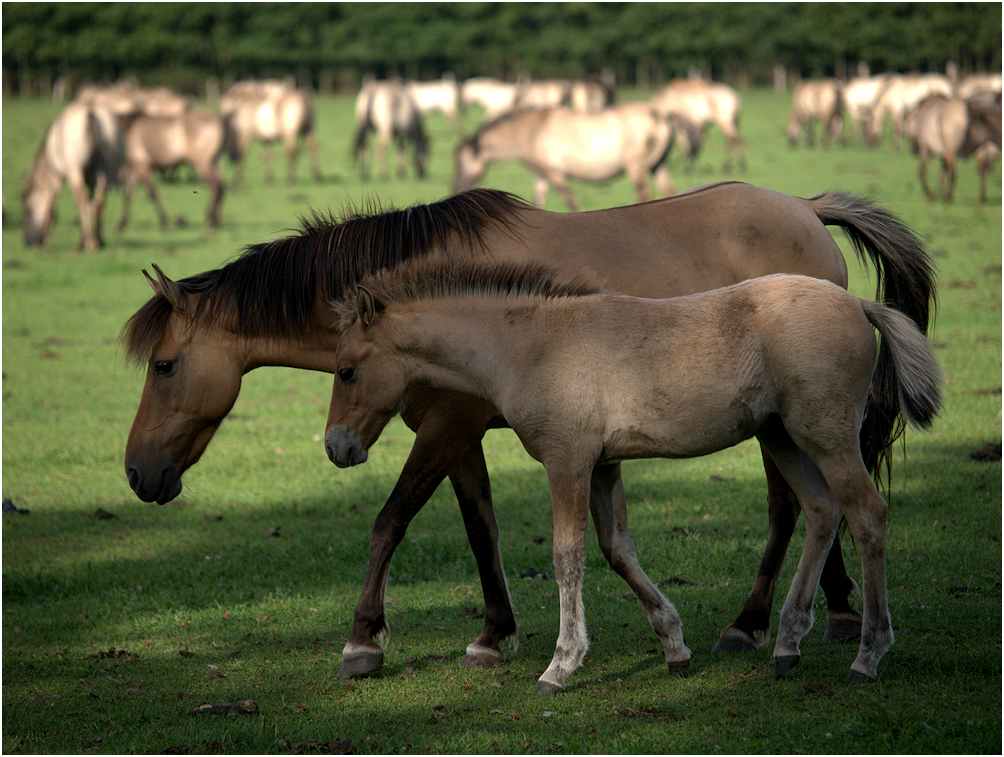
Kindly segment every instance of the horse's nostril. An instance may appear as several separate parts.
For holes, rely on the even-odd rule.
[[[138,471],[134,468],[128,468],[127,471],[127,477],[130,487],[135,491],[139,484],[139,475]]]
[[[326,441],[324,446],[329,459],[333,464],[335,461],[335,453],[333,447]]]

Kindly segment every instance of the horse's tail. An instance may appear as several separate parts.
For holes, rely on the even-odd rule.
[[[918,428],[928,429],[941,406],[942,373],[929,341],[912,320],[893,308],[872,301],[861,300],[862,307],[868,319],[881,334],[883,346],[887,348],[892,368],[889,377],[890,388],[895,394],[899,408],[908,423]]]
[[[920,239],[892,213],[862,198],[844,193],[825,193],[810,199],[810,203],[822,224],[842,226],[862,263],[871,260],[876,269],[877,289],[876,299],[887,303],[913,320],[922,334],[927,334],[936,309],[936,274],[934,264]],[[869,470],[878,475],[891,465],[891,445],[902,433],[905,425],[899,415],[900,403],[896,388],[889,345],[883,339],[861,434],[862,455]]]

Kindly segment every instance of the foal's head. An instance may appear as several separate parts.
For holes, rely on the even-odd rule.
[[[401,411],[408,391],[414,386],[415,376],[401,357],[413,337],[399,339],[394,319],[413,321],[414,315],[397,310],[413,303],[470,297],[471,307],[477,307],[478,298],[579,296],[598,292],[597,286],[583,281],[561,282],[553,270],[541,264],[489,264],[472,261],[458,261],[435,256],[404,264],[396,269],[366,278],[333,307],[341,335],[337,352],[337,371],[332,393],[325,444],[329,458],[341,468],[366,462],[369,449],[392,417]]]

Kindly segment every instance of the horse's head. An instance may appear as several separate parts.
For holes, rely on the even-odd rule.
[[[148,355],[146,378],[140,404],[127,441],[125,457],[125,469],[130,486],[141,500],[163,504],[177,497],[182,489],[181,476],[203,453],[216,430],[233,405],[238,395],[244,370],[239,358],[235,336],[224,328],[194,323],[199,296],[186,291],[177,283],[168,279],[155,265],[156,281],[143,271],[157,295],[134,316],[127,327],[128,348],[134,357],[141,350]]]
[[[40,154],[22,192],[22,201],[24,216],[24,226],[25,242],[27,246],[44,246],[55,217],[55,208],[60,188],[61,182],[51,171]]]
[[[401,409],[407,389],[404,372],[381,348],[374,338],[377,325],[383,320],[383,306],[364,288],[359,286],[354,309],[342,310],[339,327],[342,332],[337,353],[337,369],[327,423],[325,447],[330,460],[339,467],[348,467],[365,462],[370,448],[387,424]]]

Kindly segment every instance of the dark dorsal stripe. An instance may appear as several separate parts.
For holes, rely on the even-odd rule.
[[[492,228],[518,237],[518,211],[528,206],[512,194],[492,189],[474,189],[432,204],[368,214],[355,212],[340,220],[319,213],[303,220],[299,234],[248,247],[226,266],[178,281],[183,291],[199,296],[191,325],[224,325],[242,337],[300,337],[311,324],[318,298],[328,301],[340,298],[347,288],[369,274],[440,248],[452,239],[470,251],[479,248],[488,255],[482,235]],[[162,295],[155,295],[128,320],[121,335],[130,360],[145,362],[162,336],[173,308]]]

